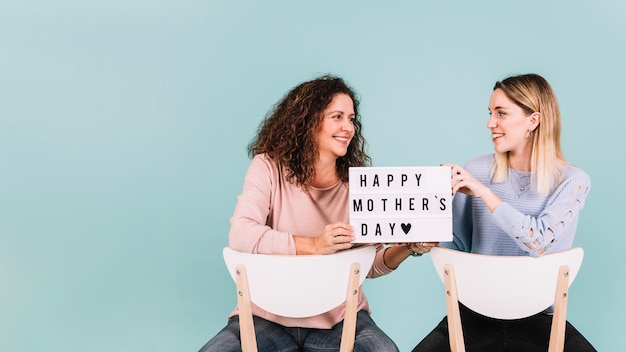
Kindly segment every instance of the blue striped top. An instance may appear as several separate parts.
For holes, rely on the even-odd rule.
[[[575,235],[580,212],[584,206],[590,187],[590,178],[585,172],[571,164],[563,168],[562,181],[551,194],[545,196],[530,188],[530,172],[526,172],[510,169],[506,181],[502,183],[492,183],[490,175],[491,166],[494,160],[492,155],[483,155],[469,160],[464,168],[503,200],[492,214],[480,198],[465,195],[459,192],[453,197],[453,242],[440,243],[441,246],[469,252],[493,255],[526,255],[537,256],[570,248]]]

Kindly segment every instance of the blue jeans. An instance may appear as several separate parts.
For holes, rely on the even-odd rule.
[[[322,351],[326,352],[339,351],[343,322],[338,323],[330,329],[323,329],[287,327],[253,316],[254,321],[258,351],[263,352]],[[357,316],[356,332],[354,352],[393,352],[399,350],[395,344],[374,322],[366,311],[358,311]],[[200,352],[241,352],[241,347],[238,316],[234,316],[229,321],[227,325],[200,350]]]
[[[494,352],[504,351],[513,352],[547,352],[552,322],[552,316],[541,313],[523,319],[507,320],[496,319],[480,315],[461,304],[459,305],[466,351],[470,352],[474,351],[479,352],[489,351]],[[430,333],[414,348],[412,352],[449,352],[450,349],[447,318],[444,318],[434,330]],[[567,321],[566,326],[564,352],[593,352],[597,350]]]

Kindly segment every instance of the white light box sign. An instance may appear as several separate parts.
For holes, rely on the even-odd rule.
[[[452,206],[451,183],[451,168],[447,166],[434,166],[430,167],[350,167],[349,172],[349,185],[350,201],[349,205],[350,223],[355,229],[355,243],[397,243],[420,242],[441,242],[452,241]]]

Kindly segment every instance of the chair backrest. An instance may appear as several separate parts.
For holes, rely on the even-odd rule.
[[[496,256],[473,254],[435,246],[430,252],[433,263],[438,274],[444,283],[444,267],[451,264],[454,269],[458,301],[474,311],[487,316],[500,319],[516,319],[526,317],[542,311],[554,304],[560,266],[569,266],[568,274],[569,286],[574,280],[582,263],[584,253],[582,248],[572,248],[561,252],[544,255],[540,257],[520,256]]]
[[[328,255],[277,255],[255,254],[239,252],[227,247],[223,250],[224,259],[232,278],[236,283],[237,265],[245,265],[251,302],[263,309],[277,315],[289,317],[305,317],[317,315],[331,310],[346,301],[346,295],[349,279],[349,274],[352,263],[360,263],[360,286],[372,266],[376,250],[374,246],[364,246]]]

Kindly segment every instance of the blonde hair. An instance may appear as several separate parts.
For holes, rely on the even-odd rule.
[[[557,99],[549,83],[542,77],[536,74],[525,74],[510,77],[496,83],[493,90],[501,89],[509,99],[522,108],[527,115],[537,112],[540,114],[540,121],[535,130],[530,132],[530,138],[532,138],[531,167],[531,184],[539,193],[547,195],[561,182],[561,167],[567,163],[560,148],[561,117]],[[491,172],[493,182],[500,183],[505,181],[510,167],[509,152],[502,153],[495,152],[495,160]]]

